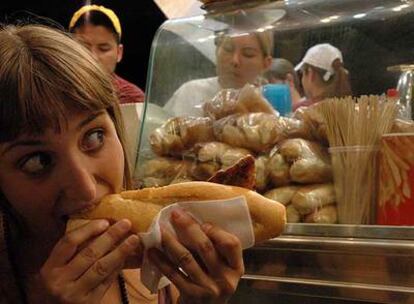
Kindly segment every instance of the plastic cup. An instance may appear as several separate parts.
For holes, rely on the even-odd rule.
[[[262,92],[264,97],[266,98],[273,107],[275,109],[279,112],[281,116],[286,116],[292,112],[292,104],[290,91],[290,87],[286,84],[268,84],[263,86]]]

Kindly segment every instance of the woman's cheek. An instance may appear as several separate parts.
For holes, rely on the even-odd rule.
[[[108,144],[109,148],[106,154],[105,160],[103,164],[106,168],[106,173],[113,186],[115,192],[120,192],[123,186],[124,180],[125,158],[123,149],[121,143],[117,137]]]

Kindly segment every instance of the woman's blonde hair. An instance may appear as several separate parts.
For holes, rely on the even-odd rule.
[[[124,185],[128,189],[131,184],[131,178],[125,145],[124,132],[119,106],[110,75],[105,72],[85,48],[75,41],[67,34],[58,30],[39,25],[31,25],[15,26],[9,25],[0,27],[0,143],[10,141],[23,134],[41,134],[48,128],[59,130],[61,121],[67,121],[69,110],[93,111],[106,110],[113,121],[124,151],[125,162]]]
[[[263,57],[268,57],[268,56],[272,57],[274,50],[274,41],[273,32],[269,30],[261,32],[256,31],[248,33],[254,36],[258,40]],[[215,41],[216,46],[218,47],[223,44],[226,40],[231,39],[232,36],[227,34],[228,33],[219,33],[216,38]]]

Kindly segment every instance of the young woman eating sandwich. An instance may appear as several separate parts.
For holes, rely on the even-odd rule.
[[[234,236],[210,224],[198,225],[185,211],[173,213],[171,220],[177,232],[177,238],[163,230],[163,252],[155,249],[149,251],[149,258],[173,283],[179,293],[160,291],[158,300],[145,293],[139,282],[138,269],[142,250],[139,237],[131,232],[131,221],[123,219],[111,224],[106,220],[92,220],[79,228],[65,232],[67,217],[93,207],[103,196],[129,188],[131,183],[124,145],[122,123],[119,116],[119,108],[109,74],[104,71],[85,48],[63,32],[37,25],[5,26],[0,30],[0,165],[0,298],[9,303],[145,303],[150,301],[189,303],[226,303],[233,293],[244,270],[240,241]],[[134,270],[124,270],[125,262],[132,259],[136,264]]]

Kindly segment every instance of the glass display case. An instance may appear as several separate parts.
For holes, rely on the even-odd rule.
[[[404,119],[410,124],[412,106],[412,72],[414,60],[414,0],[312,0],[258,1],[227,0],[205,5],[206,14],[200,16],[166,21],[159,29],[153,41],[147,80],[146,99],[143,110],[134,177],[138,185],[142,187],[167,184],[184,180],[203,180],[224,165],[224,160],[216,155],[216,165],[208,164],[197,158],[200,147],[194,150],[194,145],[209,141],[220,142],[215,133],[211,136],[204,128],[206,121],[212,117],[207,115],[205,103],[215,106],[214,100],[240,99],[243,91],[249,89],[249,94],[257,96],[267,81],[262,74],[270,65],[265,61],[268,56],[287,59],[295,65],[299,64],[309,48],[317,44],[328,43],[338,48],[341,52],[354,97],[369,95],[385,98],[389,89],[395,89],[398,107],[404,110]],[[414,303],[414,243],[414,229],[408,226],[378,226],[372,215],[368,225],[344,223],[327,224],[323,221],[314,223],[289,223],[282,236],[245,252],[246,273],[234,298],[235,303]],[[241,69],[225,70],[222,51],[234,66],[256,60],[256,65],[249,65],[244,80]],[[181,136],[178,149],[174,138],[161,142],[159,137],[166,122],[171,122],[167,130],[173,130],[174,136]],[[238,148],[252,151],[258,160],[269,148],[268,144],[262,150],[244,143]],[[310,184],[332,183],[332,179],[316,180]],[[255,37],[259,51],[250,44],[249,37]],[[177,125],[177,116],[187,124],[186,128]],[[298,179],[288,185],[304,185]],[[195,136],[187,134],[195,125]],[[187,116],[198,119],[188,123]],[[196,136],[201,136],[200,142],[193,142]],[[183,136],[192,137],[184,143]],[[292,117],[282,117],[289,123]],[[299,214],[303,222],[306,215]],[[271,188],[279,187],[276,181]],[[196,168],[195,163],[203,165]]]

